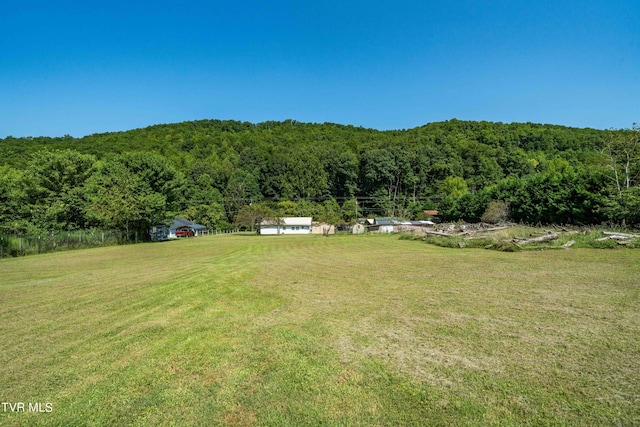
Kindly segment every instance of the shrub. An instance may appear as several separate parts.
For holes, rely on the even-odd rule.
[[[495,224],[509,220],[510,212],[510,207],[507,202],[499,201],[491,202],[481,217],[481,221],[486,223]]]

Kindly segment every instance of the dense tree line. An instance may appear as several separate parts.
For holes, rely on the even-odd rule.
[[[75,138],[53,138],[45,137],[0,139],[0,228],[19,231],[49,231],[82,229],[94,227],[119,228],[130,232],[143,231],[152,223],[182,216],[214,228],[228,228],[238,221],[244,226],[262,215],[306,215],[333,222],[349,222],[360,216],[387,216],[418,217],[423,209],[438,209],[446,220],[478,221],[493,201],[509,207],[510,219],[523,222],[593,224],[608,221],[640,225],[640,159],[639,128],[606,131],[534,124],[509,124],[452,120],[406,130],[384,131],[328,123],[312,124],[293,121],[253,123],[232,121],[204,120]]]

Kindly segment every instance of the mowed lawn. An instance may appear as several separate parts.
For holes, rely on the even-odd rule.
[[[475,249],[446,249],[388,236],[278,236],[224,235],[168,242],[92,249],[0,260],[0,402],[24,402],[26,412],[14,412],[0,405],[1,425],[511,425],[640,425],[640,252],[633,250],[566,250],[508,253]],[[28,405],[36,402],[51,411],[30,412]]]

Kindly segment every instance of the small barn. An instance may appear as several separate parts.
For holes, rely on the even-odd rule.
[[[365,228],[363,224],[357,223],[351,227],[351,233],[354,234],[362,234],[365,232]]]
[[[322,222],[312,222],[311,234],[333,235],[336,233],[336,229],[334,225],[332,225]]]
[[[299,235],[302,234],[311,234],[312,222],[312,217],[284,217],[276,220],[264,220],[260,225],[259,234],[264,235],[295,234]]]

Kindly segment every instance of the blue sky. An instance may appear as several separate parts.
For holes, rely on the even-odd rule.
[[[235,1],[231,0],[193,1],[16,1],[0,5],[0,137],[83,135],[200,119],[229,119],[253,122],[290,119],[313,123],[331,122],[380,129],[403,129],[449,119],[545,123],[592,128],[628,128],[640,120],[640,2],[636,0],[546,1],[432,1],[428,0],[356,1]]]

